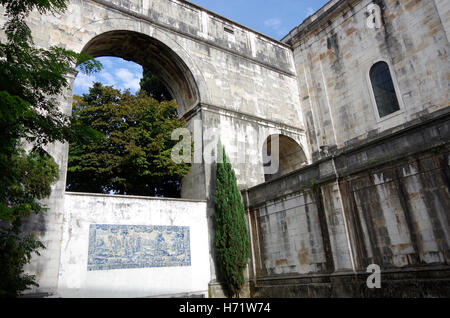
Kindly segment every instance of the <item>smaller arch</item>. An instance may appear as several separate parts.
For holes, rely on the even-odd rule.
[[[398,99],[396,89],[392,77],[389,66],[385,61],[380,61],[373,64],[369,72],[370,81],[372,86],[372,91],[378,113],[379,117],[382,118],[394,113],[400,110],[400,104]]]
[[[293,139],[285,135],[277,134],[269,136],[264,142],[262,154],[263,159],[265,182],[270,181],[297,170],[301,168],[307,164],[307,158],[301,146]]]

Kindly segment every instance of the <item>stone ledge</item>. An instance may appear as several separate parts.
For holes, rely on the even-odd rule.
[[[223,288],[221,283],[217,281],[213,281],[209,283],[209,290],[208,295],[209,293],[209,298],[227,298],[225,295]],[[244,286],[239,296],[239,298],[251,298],[251,283],[247,282]]]
[[[346,271],[341,272],[327,273],[314,273],[294,275],[264,276],[258,277],[255,281],[261,284],[268,282],[275,284],[284,284],[284,282],[292,282],[296,281],[309,282],[316,282],[329,280],[333,278],[368,277],[370,273],[359,271],[360,272]],[[429,266],[408,268],[388,269],[382,270],[382,276],[399,277],[403,275],[403,278],[415,276],[419,277],[424,274],[430,276],[430,277],[435,275],[450,279],[450,266],[444,265],[437,265],[433,266]],[[276,283],[278,281],[281,283]]]
[[[382,272],[381,281],[381,289],[369,289],[366,284],[366,280],[370,273],[358,273],[319,275],[313,275],[309,277],[297,278],[272,279],[266,278],[265,280],[259,279],[251,284],[252,297],[265,298],[339,298],[343,297],[366,298],[403,297],[450,297],[450,267],[445,266],[426,269],[412,269],[386,272]]]
[[[151,197],[127,195],[122,195],[100,194],[92,193],[70,192],[65,192],[65,195],[75,196],[96,197],[101,197],[113,199],[116,198],[124,199],[128,199],[132,200],[133,199],[146,200],[167,201],[192,202],[195,203],[204,203],[208,202],[206,200],[202,200],[173,198],[165,198]]]
[[[422,155],[434,149],[442,148],[444,152],[448,157],[450,137],[450,108],[435,114],[431,114],[428,118],[408,123],[400,129],[396,127],[392,132],[381,135],[376,138],[364,141],[356,145],[348,146],[325,158],[320,159],[312,164],[278,178],[243,191],[248,191],[248,198],[245,203],[247,207],[254,208],[279,197],[297,193],[324,184],[343,178],[351,177],[362,172],[377,169],[388,164],[395,168],[400,163],[410,162],[412,156]],[[419,142],[419,137],[427,142]],[[434,130],[435,134],[429,132]]]

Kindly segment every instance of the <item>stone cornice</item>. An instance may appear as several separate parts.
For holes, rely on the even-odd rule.
[[[258,125],[263,126],[270,127],[278,129],[295,134],[305,135],[305,130],[301,128],[268,119],[265,119],[251,114],[245,113],[240,112],[228,109],[220,106],[203,103],[199,103],[199,104],[183,115],[182,119],[188,121],[201,111],[209,112],[229,117],[236,119],[258,124]]]

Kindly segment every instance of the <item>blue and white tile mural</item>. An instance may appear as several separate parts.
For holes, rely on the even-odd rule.
[[[90,226],[89,237],[88,271],[102,270],[161,267],[170,267],[191,266],[190,243],[190,227],[162,226],[121,225],[91,224]]]

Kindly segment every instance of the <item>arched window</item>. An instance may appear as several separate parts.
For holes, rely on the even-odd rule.
[[[397,111],[401,109],[400,108],[391,74],[387,63],[382,61],[373,65],[370,71],[370,78],[376,103],[380,118],[381,118]]]

